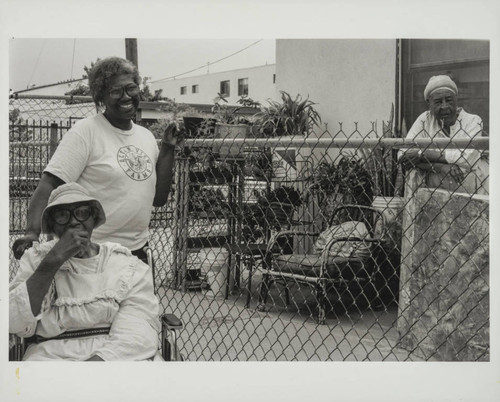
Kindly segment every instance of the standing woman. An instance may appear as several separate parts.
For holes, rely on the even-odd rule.
[[[165,131],[159,150],[153,133],[133,122],[140,100],[140,77],[136,66],[130,61],[114,56],[97,62],[89,73],[89,87],[98,111],[97,115],[79,121],[63,137],[57,149],[43,173],[39,184],[30,201],[25,234],[13,244],[14,255],[18,260],[27,248],[39,239],[41,228],[41,216],[52,190],[65,183],[76,182],[84,187],[94,197],[100,200],[107,217],[106,223],[95,229],[92,239],[96,244],[108,241],[118,243],[132,250],[133,254],[146,261],[144,248],[148,241],[148,229],[152,208],[164,205],[171,187],[175,145],[177,141],[175,124],[169,125]]]

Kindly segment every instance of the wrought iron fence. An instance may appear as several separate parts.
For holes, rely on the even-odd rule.
[[[363,134],[355,127],[350,133],[340,125],[337,131],[328,130],[308,136],[253,138],[199,138],[186,140],[176,159],[174,188],[167,206],[154,211],[149,231],[156,269],[155,288],[164,310],[179,315],[185,326],[180,337],[181,352],[188,360],[351,360],[392,361],[434,360],[489,361],[489,260],[488,139],[460,140],[439,139],[407,140],[378,134],[376,122]],[[52,123],[43,139],[11,141],[10,244],[24,230],[27,202],[50,155],[56,128]],[[397,161],[400,150],[409,148],[472,151],[478,157],[466,159],[474,164],[462,168],[467,174],[460,183],[444,169],[443,173],[413,169],[403,172]],[[34,125],[12,120],[11,129],[23,133],[37,130]],[[33,108],[19,100],[10,109]],[[11,279],[18,263],[11,257]]]

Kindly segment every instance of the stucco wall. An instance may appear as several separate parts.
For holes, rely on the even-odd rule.
[[[249,97],[254,100],[266,104],[266,99],[275,97],[275,86],[273,83],[273,76],[275,72],[275,64],[208,74],[191,77],[183,78],[162,82],[151,83],[152,90],[163,89],[162,95],[171,98],[180,103],[211,104],[220,90],[220,81],[230,80],[230,95],[227,99],[229,104],[236,105],[239,98],[238,93],[238,79],[244,78],[248,78]],[[199,92],[194,94],[192,92],[192,85],[199,85]],[[180,94],[180,87],[186,86],[187,92],[184,96]]]
[[[412,172],[407,181],[408,197],[404,213],[402,255],[399,308],[397,325],[400,336],[399,346],[408,350],[423,358],[444,361],[489,361],[489,198],[485,196],[456,193],[441,189],[421,188],[412,192],[422,182],[422,176]]]
[[[343,128],[346,134],[354,131],[354,122],[358,122],[358,129],[362,134],[370,132],[372,121],[376,121],[380,134],[383,120],[389,120],[391,104],[395,102],[396,62],[396,40],[354,39],[284,39],[276,41],[276,91],[284,90],[293,96],[299,93],[317,103],[317,108],[324,122],[328,124],[329,131],[339,131],[339,122],[343,122]]]

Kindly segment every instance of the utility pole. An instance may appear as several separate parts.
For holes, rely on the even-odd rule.
[[[126,38],[125,40],[126,54],[126,59],[132,62],[138,67],[138,60],[137,43],[137,39],[135,38]]]

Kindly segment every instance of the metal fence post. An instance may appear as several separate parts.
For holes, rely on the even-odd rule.
[[[50,160],[56,149],[58,144],[58,129],[59,127],[57,123],[53,122],[50,126],[49,150],[49,160]]]

